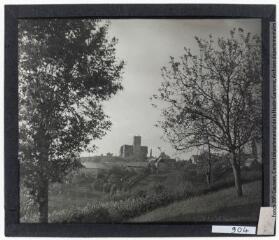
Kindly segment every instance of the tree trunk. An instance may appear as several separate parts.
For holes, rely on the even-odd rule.
[[[48,198],[49,178],[48,164],[49,156],[49,141],[47,141],[47,139],[44,134],[43,136],[45,136],[41,138],[40,145],[39,150],[40,148],[40,155],[39,159],[40,165],[40,177],[38,185],[38,195],[39,215],[39,222],[42,223],[47,223],[48,221]]]
[[[207,181],[208,185],[211,185],[212,179],[212,173],[211,158],[211,150],[209,142],[209,139],[208,141],[208,162],[207,177]]]
[[[206,176],[207,174],[207,183],[210,187],[212,181],[212,177],[211,174],[212,176],[211,171],[211,164],[209,164],[207,172]]]
[[[240,165],[238,163],[237,158],[237,154],[234,150],[232,153],[232,156],[231,163],[232,167],[234,176],[235,184],[236,191],[238,196],[242,196],[243,194],[242,188],[241,173]]]
[[[48,221],[48,180],[47,178],[43,178],[41,182],[39,188],[39,192],[38,197],[39,197],[38,201],[39,205],[39,222],[42,223],[47,223]]]
[[[256,140],[254,137],[251,142],[251,147],[253,156],[256,161],[257,161],[257,153],[256,144]]]

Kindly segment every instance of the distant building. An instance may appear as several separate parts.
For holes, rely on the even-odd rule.
[[[129,158],[134,160],[141,161],[146,160],[148,152],[148,147],[146,146],[141,146],[141,136],[134,136],[133,143],[133,145],[122,145],[120,148],[120,157],[125,158]]]
[[[150,149],[150,156],[148,157],[152,158],[153,157],[152,154],[152,149]]]
[[[200,155],[192,155],[189,159],[189,161],[193,164],[197,164],[199,159]]]
[[[161,152],[159,156],[160,157],[154,158],[156,157],[152,157],[148,159],[148,165],[149,169],[153,172],[166,172],[176,167],[176,160],[172,158],[163,152]]]

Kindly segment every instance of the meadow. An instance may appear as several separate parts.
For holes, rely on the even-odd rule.
[[[227,198],[223,197],[223,189],[229,189],[229,194],[224,195],[236,198],[233,187],[234,183],[233,177],[230,170],[225,176],[216,178],[214,182],[208,187],[202,175],[198,175],[190,169],[174,168],[167,171],[156,173],[152,173],[145,169],[137,169],[115,166],[110,169],[91,169],[83,168],[70,174],[64,179],[63,183],[57,183],[51,184],[49,191],[49,222],[58,222],[62,223],[77,222],[104,222],[155,221],[177,221],[194,220],[196,216],[202,216],[196,221],[204,221],[202,211],[200,215],[187,210],[196,208],[194,204],[196,201],[205,203],[204,208],[208,210],[213,217],[211,218],[218,220],[218,216],[224,216],[221,212],[222,208],[226,208]],[[37,207],[29,199],[22,187],[21,194],[21,222],[36,222],[37,217]],[[241,202],[247,195],[246,203],[252,204],[251,207],[256,208],[260,206],[260,202],[261,190],[254,188],[250,189],[245,184],[244,191],[244,198],[239,199]],[[185,216],[174,216],[163,210],[168,215],[157,217],[144,217],[145,215],[164,208],[163,207],[178,203],[177,211],[182,213],[185,209]],[[243,171],[243,183],[254,182],[261,179],[261,171],[257,169]],[[207,208],[207,197],[211,194],[215,194],[214,203],[217,207]],[[180,209],[179,201],[190,201]],[[246,214],[241,209],[239,212],[240,216]],[[256,216],[250,214],[248,217],[253,220]],[[227,218],[230,219],[230,215],[235,211],[229,212]],[[144,216],[137,220],[137,216]],[[257,199],[256,203],[251,200]],[[235,206],[241,205],[236,202]],[[253,194],[257,194],[256,198]]]
[[[261,203],[261,181],[255,181],[250,183],[244,184],[243,188],[246,195],[240,198],[236,196],[234,188],[232,187],[212,192],[203,196],[199,196],[188,199],[175,202],[165,207],[161,207],[135,218],[131,219],[130,222],[207,222],[250,222],[257,221],[259,215]]]

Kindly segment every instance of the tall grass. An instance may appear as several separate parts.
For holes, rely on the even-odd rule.
[[[49,217],[50,222],[68,223],[75,222],[82,222],[80,223],[93,222],[103,223],[112,222],[124,222],[131,218],[135,217],[159,207],[167,205],[175,201],[183,199],[188,199],[222,189],[234,186],[234,180],[232,176],[229,176],[211,185],[210,187],[206,186],[202,186],[186,185],[182,183],[172,190],[168,189],[161,185],[153,186],[155,187],[154,191],[148,192],[138,192],[128,197],[109,200],[87,205],[86,207],[78,209],[65,209],[61,211],[51,213]],[[261,179],[261,172],[247,172],[243,177],[243,182],[249,182]]]
[[[49,194],[49,222],[124,222],[129,219],[178,200],[185,199],[234,186],[234,179],[232,173],[227,174],[209,186],[205,183],[205,179],[184,169],[171,170],[165,173],[155,174],[150,174],[146,171],[142,170],[131,170],[127,168],[114,167],[108,170],[100,171],[85,169],[70,174],[64,179],[64,183],[56,183],[50,185]],[[20,210],[21,222],[34,222],[38,221],[38,206],[32,201],[25,188],[21,186],[20,205]],[[242,177],[243,183],[261,179],[261,171],[257,170],[249,171],[244,170]]]

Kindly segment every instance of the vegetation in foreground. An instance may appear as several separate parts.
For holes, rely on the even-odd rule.
[[[77,168],[77,159],[81,152],[94,150],[96,146],[88,144],[93,140],[102,138],[110,128],[111,122],[103,109],[102,103],[110,98],[123,88],[121,82],[124,63],[116,58],[116,48],[117,40],[108,36],[109,24],[96,19],[56,19],[20,19],[18,27],[18,39],[19,59],[18,69],[19,83],[18,87],[19,99],[19,155],[21,183],[32,199],[38,205],[39,219],[41,223],[48,222],[49,185],[62,180],[68,173]]]
[[[63,183],[58,183],[50,185],[49,200],[49,222],[119,222],[125,222],[132,218],[136,217],[160,207],[168,205],[176,201],[188,199],[207,194],[214,191],[234,186],[234,179],[232,173],[228,173],[218,179],[209,187],[200,175],[193,174],[192,170],[180,169],[174,169],[156,174],[152,174],[146,170],[137,170],[115,167],[111,169],[99,171],[88,169],[82,169],[77,173],[71,173]],[[22,190],[21,201],[21,222],[36,222],[38,219],[37,206],[27,201],[29,200]],[[249,182],[261,179],[261,171],[255,169],[253,170],[245,170],[243,177],[243,182]],[[245,195],[251,193],[244,191]]]
[[[92,177],[90,172],[65,181],[64,177],[74,169],[79,168],[77,159],[81,152],[94,150],[95,146],[89,145],[92,140],[101,139],[110,128],[111,123],[103,108],[103,102],[109,99],[124,87],[121,83],[124,63],[116,58],[116,38],[108,39],[108,24],[99,25],[99,20],[85,19],[52,19],[50,20],[20,20],[19,25],[19,141],[19,153],[21,184],[21,214],[23,222],[33,221],[38,222],[121,222],[181,199],[187,199],[235,185],[238,196],[243,196],[241,174],[245,175],[244,182],[256,180],[241,170],[240,156],[245,147],[252,142],[261,142],[261,46],[259,37],[246,33],[242,29],[230,31],[230,37],[214,39],[210,36],[207,40],[196,38],[200,54],[196,56],[192,54],[190,49],[185,48],[183,56],[176,61],[172,56],[168,66],[162,69],[163,81],[157,94],[153,96],[156,100],[165,103],[156,106],[170,105],[161,109],[163,118],[159,123],[170,143],[178,151],[204,146],[208,146],[208,152],[215,151],[226,152],[231,155],[228,162],[234,173],[234,182],[231,174],[211,184],[211,153],[208,159],[208,187],[198,176],[192,181],[183,178],[183,173],[176,172],[153,176],[143,171],[131,173],[127,170],[107,171]]]
[[[234,221],[238,222],[245,221],[257,221],[261,203],[261,181],[256,181],[244,185],[244,191],[246,194],[240,198],[235,195],[233,188],[224,189],[216,192],[210,193],[205,196],[192,198],[193,199],[184,200],[173,203],[165,207],[159,208],[135,218],[130,221],[133,222],[187,222],[187,221],[191,222],[195,221],[202,222],[230,222]]]

